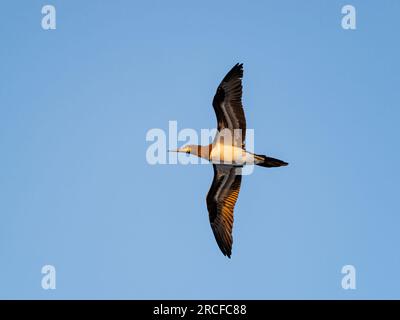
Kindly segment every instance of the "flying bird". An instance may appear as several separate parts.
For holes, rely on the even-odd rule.
[[[243,64],[236,64],[226,75],[218,87],[212,103],[217,119],[217,133],[212,144],[206,146],[188,145],[171,151],[180,152],[194,155],[208,160],[213,164],[214,176],[211,186],[206,198],[210,224],[217,243],[220,249],[225,256],[231,257],[233,239],[232,234],[234,215],[234,209],[240,189],[242,177],[241,170],[244,165],[256,165],[264,167],[277,167],[289,165],[288,163],[278,159],[252,153],[245,150],[246,121],[242,103],[242,90]]]

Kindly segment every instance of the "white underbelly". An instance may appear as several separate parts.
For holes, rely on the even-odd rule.
[[[243,150],[242,148],[234,146],[217,144],[211,149],[210,159],[212,163],[226,164],[241,165],[250,164],[254,164],[254,155],[250,153]]]

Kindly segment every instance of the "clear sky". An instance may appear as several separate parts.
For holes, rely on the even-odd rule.
[[[182,1],[8,1],[2,1],[0,18],[0,298],[30,298],[195,299],[235,299],[314,298],[323,299],[400,298],[400,213],[399,190],[400,83],[399,1]],[[244,62],[244,104],[249,128],[255,129],[255,151],[288,161],[289,167],[270,169],[257,167],[252,175],[244,177],[235,213],[233,259],[223,257],[216,244],[209,223],[205,200],[213,175],[211,165],[149,165],[146,161],[146,133],[153,128],[168,129],[168,121],[176,120],[179,128],[213,128],[217,124],[211,102],[217,86],[227,71],[237,62]],[[46,3],[56,6],[57,30],[41,29],[41,9]],[[341,7],[351,3],[356,9],[356,31],[341,28]],[[44,290],[41,286],[41,267],[48,264],[56,267],[56,290]],[[341,268],[349,263],[356,268],[356,290],[343,290]]]

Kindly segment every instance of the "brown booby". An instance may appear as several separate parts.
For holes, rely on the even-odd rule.
[[[240,189],[242,176],[241,168],[247,164],[265,167],[277,167],[289,165],[288,163],[278,159],[252,153],[245,150],[246,121],[242,103],[242,90],[243,64],[236,64],[226,75],[218,87],[212,103],[217,117],[217,133],[212,144],[206,146],[188,145],[173,151],[191,154],[208,160],[213,164],[214,178],[206,199],[211,227],[217,243],[220,249],[225,256],[231,257],[233,239],[232,232],[234,217],[233,213]]]

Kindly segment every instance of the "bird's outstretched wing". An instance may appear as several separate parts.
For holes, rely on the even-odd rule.
[[[226,165],[213,164],[214,174],[214,178],[206,199],[210,222],[217,243],[223,254],[230,258],[231,254],[233,240],[232,236],[232,232],[234,217],[233,213],[235,204],[237,200],[240,189],[241,181],[241,167]]]
[[[236,64],[226,75],[218,87],[213,100],[213,107],[216,114],[218,125],[218,131],[220,132],[224,129],[229,129],[232,135],[233,139],[235,145],[244,147],[246,128],[246,121],[242,103],[242,88],[243,68],[243,64]]]

